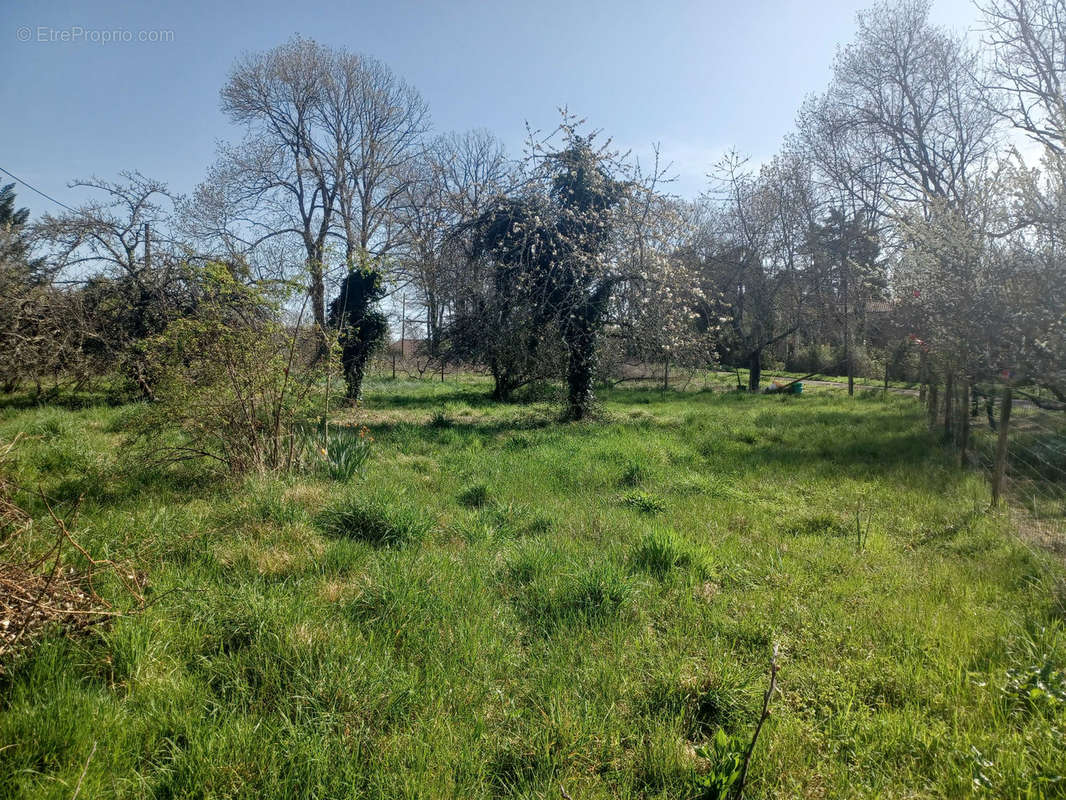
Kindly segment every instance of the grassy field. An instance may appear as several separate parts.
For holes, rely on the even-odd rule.
[[[49,636],[0,676],[0,798],[21,798],[484,798],[585,798],[695,798],[706,763],[695,751],[719,729],[749,737],[759,712],[772,645],[780,647],[779,693],[755,751],[746,797],[1066,797],[1066,631],[1066,595],[1058,562],[1017,540],[1003,514],[989,513],[986,483],[937,448],[912,397],[821,390],[794,397],[625,389],[607,393],[596,421],[560,426],[549,404],[491,405],[478,379],[445,382],[373,381],[364,408],[337,418],[367,424],[376,440],[366,475],[349,485],[303,478],[223,481],[188,465],[159,474],[126,455],[123,443],[132,408],[28,409],[0,411],[0,439],[24,433],[14,470],[23,485],[40,486],[66,510],[82,495],[75,535],[95,555],[138,559],[150,586],[149,607],[84,637]],[[26,496],[44,538],[49,530],[42,502]],[[855,535],[856,516],[870,532],[863,548]]]

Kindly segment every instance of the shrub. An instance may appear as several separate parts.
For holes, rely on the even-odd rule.
[[[837,371],[838,358],[829,344],[818,344],[811,342],[796,352],[786,363],[787,369],[798,372],[830,374]]]
[[[433,528],[433,521],[424,514],[398,504],[397,498],[381,496],[364,497],[355,495],[322,512],[317,522],[326,534],[340,538],[356,539],[381,547],[400,547],[420,541]]]
[[[197,459],[212,463],[233,474],[291,469],[299,464],[298,432],[311,420],[312,401],[328,384],[320,380],[321,365],[329,361],[301,353],[298,332],[292,333],[279,321],[286,294],[239,282],[223,265],[208,265],[202,279],[204,295],[194,315],[174,321],[161,334],[144,342],[145,385],[151,387],[154,397],[138,420],[136,439],[154,461],[167,462]]]

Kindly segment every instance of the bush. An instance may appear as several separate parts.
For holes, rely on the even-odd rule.
[[[292,469],[301,463],[300,431],[308,426],[314,408],[323,398],[322,364],[326,361],[300,354],[299,331],[289,332],[280,322],[280,308],[287,295],[238,282],[225,267],[210,264],[203,277],[204,295],[195,315],[172,322],[163,333],[144,343],[145,385],[152,387],[154,398],[140,418],[135,437],[152,459],[162,463],[199,458],[234,474]]]
[[[787,368],[791,371],[807,373],[831,373],[836,371],[838,364],[837,358],[831,346],[827,344],[809,343],[795,352],[786,363]]]

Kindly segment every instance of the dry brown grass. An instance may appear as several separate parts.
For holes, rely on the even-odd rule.
[[[143,577],[128,565],[94,558],[76,541],[71,532],[77,512],[76,508],[69,520],[61,518],[42,494],[55,533],[44,544],[35,533],[31,516],[16,500],[19,488],[10,478],[8,471],[18,439],[0,445],[0,668],[16,654],[32,645],[38,636],[49,628],[60,627],[70,632],[80,632],[122,613],[98,594],[93,582],[95,575],[104,570],[113,573],[138,606],[143,605]],[[72,564],[75,559],[85,566],[77,570]]]

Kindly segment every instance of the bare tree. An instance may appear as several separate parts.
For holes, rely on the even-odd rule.
[[[45,214],[33,228],[33,236],[51,247],[50,259],[57,270],[66,272],[69,277],[75,278],[96,271],[118,271],[137,281],[150,265],[145,257],[145,243],[153,225],[157,243],[161,237],[165,215],[161,203],[170,199],[166,185],[135,172],[121,172],[122,181],[110,181],[96,177],[73,181],[70,188],[85,188],[102,195],[75,210],[57,215]]]
[[[122,172],[120,182],[97,178],[75,181],[70,186],[92,189],[100,196],[74,210],[57,215],[45,214],[32,228],[32,235],[48,251],[48,261],[61,283],[78,284],[109,279],[122,300],[121,323],[112,333],[116,335],[115,346],[120,348],[158,331],[175,310],[170,307],[184,278],[180,260],[169,253],[168,215],[162,204],[171,201],[166,185],[135,172]]]
[[[345,264],[352,266],[362,253],[380,258],[399,243],[397,217],[406,189],[416,178],[415,166],[424,151],[424,137],[430,126],[428,109],[419,92],[397,76],[384,64],[370,57],[341,51],[333,54],[331,69],[323,75],[324,100],[321,112],[322,125],[329,135],[333,148],[333,169],[336,176],[338,226],[345,247]]]
[[[1066,317],[1066,272],[1061,257],[1066,240],[1066,99],[1063,94],[1066,71],[1066,4],[1060,0],[990,0],[980,5],[986,21],[986,43],[993,49],[986,79],[994,98],[1004,100],[999,112],[1016,128],[1042,147],[1041,169],[1030,168],[1016,158],[1005,171],[1005,197],[1008,204],[995,254],[998,258],[1001,293],[995,314],[1002,337],[999,348],[1001,363],[1011,366],[1014,385],[1034,383],[1050,390],[1060,403],[1066,404]]]
[[[1066,155],[1066,62],[1063,58],[1066,47],[1066,3],[1061,0],[988,0],[978,3],[986,24],[984,41],[991,51],[991,62],[986,73],[988,87],[1007,102],[991,104],[991,110],[1001,115],[1033,139],[1059,155]]]
[[[248,221],[245,237],[250,245],[283,234],[297,234],[304,247],[313,319],[323,334],[326,326],[325,279],[326,245],[338,192],[338,181],[334,169],[334,144],[321,128],[325,95],[322,76],[331,72],[332,52],[313,41],[297,38],[263,53],[247,54],[238,60],[221,92],[222,109],[235,121],[247,125],[249,135],[241,145],[225,147],[209,183],[225,188],[235,210],[221,218],[221,222]],[[221,227],[230,236],[241,236],[231,226]]]
[[[711,206],[707,224],[695,242],[695,257],[703,261],[702,272],[709,291],[720,291],[727,306],[729,322],[724,342],[734,363],[744,363],[749,369],[748,390],[755,391],[759,389],[764,352],[795,332],[799,326],[798,311],[803,301],[803,290],[797,278],[808,216],[806,188],[798,173],[782,160],[770,163],[756,176],[746,167],[747,160],[734,153],[727,155],[716,167],[717,196],[706,196],[704,201]]]
[[[858,15],[858,39],[839,53],[828,93],[829,118],[847,130],[863,170],[852,170],[852,177],[861,178],[871,171],[883,180],[879,191],[894,207],[944,198],[958,207],[965,206],[972,172],[980,170],[993,154],[996,115],[990,111],[977,75],[978,55],[967,47],[963,39],[929,23],[930,0],[904,0],[898,3],[881,3]]]
[[[429,125],[428,109],[418,93],[378,60],[297,38],[264,53],[247,55],[238,61],[222,91],[222,107],[233,119],[249,126],[249,135],[242,145],[222,149],[222,159],[200,194],[206,201],[208,228],[225,247],[254,248],[274,238],[295,235],[303,245],[313,318],[321,333],[324,354],[326,324],[340,326],[343,340],[356,349],[343,356],[351,400],[357,398],[360,370],[352,372],[356,352],[370,353],[370,343],[357,341],[356,330],[380,329],[347,317],[353,309],[364,308],[372,314],[375,301],[341,297],[332,304],[346,312],[327,320],[326,288],[330,241],[340,243],[344,293],[359,285],[380,287],[385,277],[383,257],[399,242],[397,214]],[[351,270],[371,270],[373,280],[347,280]]]
[[[514,174],[501,142],[486,130],[473,130],[461,134],[449,133],[436,137],[420,161],[416,179],[407,184],[401,215],[403,247],[398,257],[402,280],[412,285],[425,307],[426,334],[432,350],[439,345],[450,305],[460,302],[478,280],[465,272],[483,265],[467,257],[468,243],[457,239],[456,232],[483,213],[492,202],[509,191],[515,183]]]

